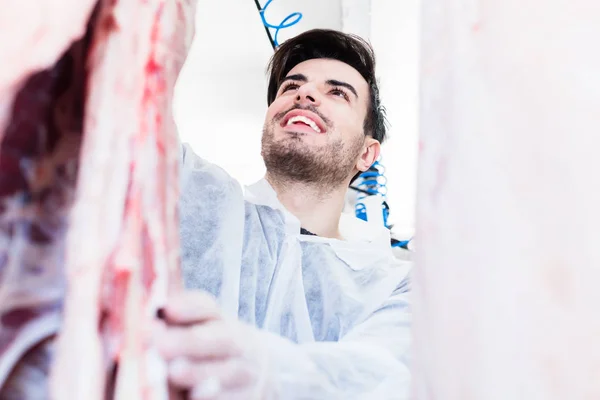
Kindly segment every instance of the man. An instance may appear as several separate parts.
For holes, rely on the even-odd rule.
[[[188,393],[194,399],[399,399],[408,397],[408,355],[410,323],[408,264],[394,259],[387,230],[341,214],[348,185],[354,175],[368,169],[378,156],[386,131],[374,73],[375,63],[371,47],[356,37],[329,30],[312,30],[287,41],[275,53],[269,65],[268,107],[262,140],[262,154],[267,170],[265,178],[244,190],[222,170],[196,156],[189,147],[183,146],[182,167],[181,227],[183,273],[188,291],[170,299],[163,313],[166,323],[158,328],[156,343],[169,364],[169,378],[172,386]]]

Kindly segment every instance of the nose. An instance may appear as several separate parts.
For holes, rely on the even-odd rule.
[[[304,83],[297,91],[295,100],[296,104],[303,105],[307,105],[309,104],[315,106],[320,106],[320,96],[318,91],[314,84],[310,83]]]

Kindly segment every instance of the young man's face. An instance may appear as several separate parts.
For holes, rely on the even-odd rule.
[[[300,63],[292,69],[279,87],[275,101],[270,105],[266,116],[262,144],[262,153],[268,171],[273,174],[299,181],[324,183],[330,185],[339,184],[356,172],[355,168],[368,141],[373,139],[365,137],[363,127],[369,103],[369,88],[367,83],[355,69],[340,61],[328,59],[314,59]]]

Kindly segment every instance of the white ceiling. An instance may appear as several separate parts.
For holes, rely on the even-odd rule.
[[[266,105],[266,81],[265,68],[273,51],[253,0],[199,0],[196,22],[196,37],[176,88],[175,115],[182,139],[190,143],[201,156],[221,166],[245,185],[263,176],[264,168],[260,154],[260,140]],[[392,219],[402,233],[412,234],[416,159],[417,83],[417,20],[419,0],[405,0],[400,3],[389,0],[273,0],[264,14],[268,22],[277,25],[289,14],[299,12],[304,15],[298,24],[280,31],[279,42],[304,31],[314,28],[330,28],[354,32],[370,38],[377,54],[383,101],[387,106],[392,138],[383,148],[390,193],[388,200],[392,209]],[[263,6],[267,0],[259,0]]]

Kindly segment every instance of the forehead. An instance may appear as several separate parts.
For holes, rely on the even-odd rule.
[[[337,60],[329,59],[312,59],[300,63],[293,68],[287,75],[300,74],[306,76],[309,82],[320,82],[330,80],[342,81],[355,87],[358,93],[359,97],[368,98],[368,84],[358,71],[349,65]]]

